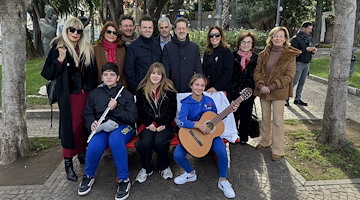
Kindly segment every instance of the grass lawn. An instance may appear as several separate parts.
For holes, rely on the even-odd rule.
[[[330,56],[324,56],[326,57],[316,58],[312,59],[312,61],[310,67],[310,74],[327,79],[328,78],[330,62]],[[356,52],[355,55],[357,60],[355,62],[354,73],[351,75],[353,76],[349,78],[349,85],[356,88],[360,88],[360,52]]]
[[[41,59],[37,59],[31,60],[26,62],[26,95],[38,95],[38,92],[39,88],[47,83],[47,80],[43,78],[40,74],[41,71],[43,67],[44,58],[39,58]],[[26,101],[27,107],[35,105],[44,105],[48,104],[48,102],[47,98],[42,98],[30,97],[26,99]],[[0,90],[2,87],[2,81],[0,83]],[[2,80],[2,74],[1,72],[0,75],[0,79]],[[2,67],[0,64],[0,71],[2,72]],[[0,104],[1,102],[1,93],[0,95]]]
[[[347,139],[351,142],[350,146],[340,149],[335,149],[328,146],[317,143],[316,139],[320,132],[322,123],[320,120],[310,121],[312,120],[286,120],[285,123],[286,151],[286,159],[307,181],[326,180],[347,179],[360,178],[360,137],[358,133],[360,125],[352,121],[348,120],[346,123],[346,133]]]

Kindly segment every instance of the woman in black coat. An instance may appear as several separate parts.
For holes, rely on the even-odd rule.
[[[56,80],[56,92],[60,113],[60,120],[59,135],[63,149],[63,155],[65,163],[65,168],[67,175],[67,179],[73,181],[77,182],[77,177],[73,169],[73,164],[72,160],[73,156],[78,155],[79,163],[84,163],[85,152],[87,144],[88,131],[86,129],[83,122],[82,113],[89,93],[97,84],[97,69],[94,63],[94,52],[92,47],[89,43],[85,41],[85,37],[83,33],[84,28],[82,23],[78,18],[72,17],[66,21],[61,34],[53,39],[51,43],[52,47],[45,62],[41,75],[48,80]]]
[[[232,81],[233,85],[232,90],[232,99],[236,100],[235,99],[239,97],[239,93],[245,88],[250,87],[254,92],[254,82],[253,75],[257,62],[258,55],[254,53],[256,39],[255,35],[251,32],[244,32],[238,37],[237,44],[238,50],[233,52],[234,60]],[[250,123],[251,117],[255,96],[252,95],[251,97],[241,103],[239,108],[234,114],[235,120],[237,125],[240,138],[240,144],[244,145],[247,143],[250,129]]]
[[[233,71],[233,57],[230,50],[228,49],[229,45],[226,42],[225,36],[222,28],[218,26],[214,26],[209,29],[207,39],[206,49],[204,54],[202,66],[204,74],[207,78],[207,82],[206,91],[210,93],[221,91],[226,91],[228,97],[231,90],[231,79]]]
[[[142,168],[135,179],[141,183],[142,183],[153,173],[154,167],[151,162],[153,148],[157,156],[157,167],[161,172],[161,176],[165,179],[172,178],[173,174],[170,168],[170,163],[168,155],[170,141],[175,133],[175,124],[174,119],[176,114],[177,108],[176,90],[171,80],[167,79],[164,66],[161,63],[157,62],[151,65],[146,75],[139,85],[136,94],[136,102],[138,113],[138,121],[139,119],[137,133],[139,133],[140,139],[136,144],[136,148],[140,155],[140,160],[142,164]]]

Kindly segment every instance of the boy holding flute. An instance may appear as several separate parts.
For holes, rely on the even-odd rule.
[[[130,141],[134,135],[134,130],[133,126],[136,120],[137,112],[134,96],[128,91],[118,82],[120,77],[117,65],[109,62],[102,66],[102,74],[101,78],[103,83],[90,92],[83,114],[86,127],[90,132],[95,133],[89,142],[86,154],[85,169],[85,173],[78,189],[78,194],[82,196],[89,193],[95,180],[95,172],[104,150],[110,146],[116,169],[118,188],[115,197],[116,200],[126,199],[129,195],[131,185],[129,177],[128,166],[128,156],[126,143]],[[98,121],[106,109],[109,109],[102,123]]]

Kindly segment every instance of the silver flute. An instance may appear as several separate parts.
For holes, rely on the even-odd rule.
[[[96,127],[91,133],[88,138],[87,143],[89,143],[92,138],[96,133],[97,128],[98,128],[105,119],[106,116],[110,110],[110,107],[107,107],[105,111],[103,113],[98,121],[98,125]],[[124,88],[124,87],[123,85],[115,97],[114,100],[118,100],[117,99],[120,95],[122,91]]]

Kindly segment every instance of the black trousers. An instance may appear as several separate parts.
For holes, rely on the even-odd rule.
[[[163,170],[167,168],[170,164],[168,152],[169,152],[169,147],[170,141],[174,134],[174,128],[168,125],[163,131],[159,132],[155,132],[145,129],[139,134],[140,140],[135,145],[137,150],[140,155],[140,160],[144,169],[145,168],[148,174],[153,171],[154,167],[152,163],[152,150],[154,150],[157,155],[156,165],[159,170]]]
[[[254,101],[256,97],[252,95],[251,97],[246,100],[242,101],[238,109],[234,114],[235,119],[237,128],[239,133],[240,141],[248,141],[248,139],[250,128],[250,121],[253,107]]]

